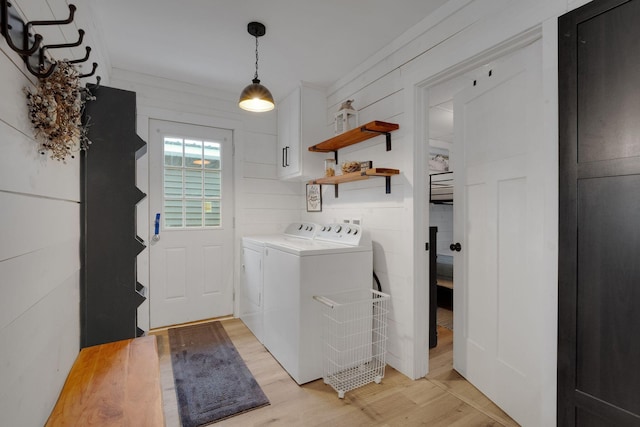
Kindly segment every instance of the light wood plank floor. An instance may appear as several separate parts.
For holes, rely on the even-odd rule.
[[[238,318],[221,321],[226,331],[270,401],[270,405],[218,422],[216,426],[412,426],[517,426],[517,424],[451,368],[452,332],[444,328],[439,328],[439,346],[432,350],[430,356],[431,371],[428,377],[413,381],[388,366],[381,384],[373,383],[347,393],[344,399],[338,399],[336,392],[320,379],[299,387]],[[176,401],[167,330],[152,331],[158,338],[158,345],[165,416],[167,427],[180,427]]]

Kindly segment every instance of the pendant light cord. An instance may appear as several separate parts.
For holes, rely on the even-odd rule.
[[[256,59],[255,66],[256,70],[255,73],[254,80],[258,80],[258,58],[259,60],[258,51],[258,38],[256,35],[255,40],[256,38],[256,52],[255,50],[256,55]]]

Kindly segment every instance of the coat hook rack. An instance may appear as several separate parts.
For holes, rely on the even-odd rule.
[[[17,35],[24,35],[28,40],[28,32],[24,23],[18,16],[9,13],[9,9],[10,3],[6,0],[0,0],[0,31],[7,41],[10,48],[23,57],[32,55],[37,51],[43,39],[41,35],[37,34],[34,37],[34,44],[28,49],[28,43],[24,43],[22,48],[16,46],[13,42],[12,32]]]
[[[65,25],[73,22],[74,16],[77,9],[75,5],[71,4],[69,6],[69,15],[67,19],[63,20],[50,20],[30,21],[25,24],[28,31],[30,27],[35,26],[61,25]]]
[[[94,75],[98,66],[99,65],[95,62],[93,62],[92,67],[92,71],[89,73],[85,74],[81,74],[77,77],[82,78],[89,77]],[[99,75],[98,78],[99,80]]]
[[[48,64],[49,68],[45,71],[47,63],[45,56],[45,51],[52,49],[69,48],[79,46],[82,42],[85,34],[84,30],[80,29],[78,30],[79,38],[76,42],[70,43],[45,45],[40,48],[38,58],[38,65],[35,69],[31,64],[28,57],[26,62],[27,68],[34,76],[41,78],[45,78],[52,74],[55,69],[55,62]]]
[[[85,62],[89,59],[91,51],[91,47],[87,46],[85,47],[86,51],[85,57],[78,59],[67,61],[71,64],[76,64]]]
[[[36,20],[24,22],[18,14],[10,11],[11,3],[7,0],[0,0],[0,31],[7,41],[8,46],[22,57],[29,72],[35,76],[42,79],[51,75],[55,69],[56,61],[47,59],[44,53],[53,49],[70,48],[81,45],[85,34],[84,30],[78,29],[79,39],[71,43],[67,43],[43,45],[43,38],[39,33],[32,34],[32,28],[37,26],[66,25],[72,23],[77,9],[75,5],[70,4],[68,18],[61,20]],[[72,64],[88,61],[91,50],[87,45],[85,58],[67,61]],[[97,65],[95,62],[91,73],[78,75],[80,78],[89,77],[95,74]],[[22,48],[16,45],[13,39],[22,39]]]
[[[41,51],[40,57],[44,56],[44,51],[48,49],[53,49],[66,48],[75,47],[81,45],[85,34],[84,30],[80,29],[78,31],[79,35],[79,39],[75,42],[71,43],[59,44],[45,45],[40,48],[40,53]]]

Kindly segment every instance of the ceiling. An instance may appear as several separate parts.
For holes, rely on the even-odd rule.
[[[301,80],[327,87],[351,71],[444,4],[446,0],[185,0],[92,0],[91,5],[96,23],[100,30],[113,67],[196,84],[239,94],[252,80],[255,70],[255,38],[246,31],[247,24],[252,21],[262,22],[266,27],[266,35],[259,39],[259,78],[271,91],[276,100],[283,99]]]

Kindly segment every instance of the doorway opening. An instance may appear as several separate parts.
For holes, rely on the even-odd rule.
[[[453,257],[453,317],[452,368],[481,392],[522,424],[542,425],[541,419],[546,416],[539,377],[544,370],[544,325],[537,314],[546,299],[543,276],[545,269],[544,210],[550,204],[544,186],[548,165],[538,160],[551,155],[552,144],[541,144],[545,101],[544,93],[543,46],[538,33],[531,31],[528,38],[483,56],[418,86],[421,112],[418,125],[429,131],[422,134],[415,151],[424,150],[418,158],[424,166],[417,175],[426,186],[420,196],[423,200],[418,218],[424,221],[420,229],[423,233],[430,222],[429,213],[434,200],[424,195],[429,189],[429,168],[427,160],[430,140],[435,138],[429,127],[438,128],[430,119],[443,109],[443,103],[453,99],[453,131],[449,167],[453,172],[453,240],[443,249],[451,248]],[[437,373],[438,365],[429,358],[429,380]]]
[[[419,168],[416,172],[418,182],[416,187],[419,191],[416,216],[416,225],[429,243],[429,250],[420,254],[419,262],[425,266],[419,283],[430,283],[424,289],[424,294],[418,289],[420,295],[432,294],[429,262],[429,258],[434,240],[436,244],[436,255],[452,256],[457,253],[448,248],[459,241],[443,241],[452,236],[461,242],[465,231],[460,227],[455,231],[452,223],[435,239],[429,239],[429,227],[433,225],[430,217],[441,214],[448,209],[453,213],[453,224],[463,220],[462,216],[456,220],[456,216],[463,211],[453,203],[448,207],[436,207],[432,216],[431,175],[442,172],[431,169],[429,164],[430,156],[449,152],[449,160],[450,182],[452,187],[462,187],[463,180],[456,176],[456,163],[464,165],[465,159],[457,157],[456,150],[462,146],[454,142],[455,136],[453,115],[464,113],[463,108],[456,112],[454,97],[466,91],[473,91],[487,85],[489,81],[495,80],[495,71],[497,66],[509,57],[540,38],[540,28],[534,28],[513,39],[509,40],[415,84],[419,119],[416,124],[416,133],[419,142],[416,146],[416,157]],[[428,321],[433,317],[433,310],[425,300],[424,308],[417,316],[417,330],[422,346],[416,348],[416,357],[424,357],[420,365],[428,368],[423,372],[431,374],[437,366],[431,358],[428,345],[433,322]],[[465,283],[462,274],[464,262],[452,261],[453,269],[459,271],[458,278],[451,279],[458,291],[450,290],[454,301],[451,306],[454,315],[453,330],[459,324],[459,333],[466,317],[462,315],[468,310],[464,293]],[[485,123],[485,127],[495,129],[497,122],[503,123],[504,119],[496,119],[494,124]],[[447,363],[452,367],[453,347],[449,351]],[[463,354],[462,347],[456,350],[457,355]],[[447,196],[452,200],[456,197],[454,190],[454,195]],[[445,261],[447,257],[441,257],[439,261]],[[460,190],[458,198],[464,193]],[[490,108],[482,111],[494,111]],[[461,141],[461,135],[456,138]]]
[[[450,246],[454,244],[454,191],[455,174],[453,154],[454,134],[454,106],[453,99],[455,94],[474,83],[475,75],[482,70],[474,70],[458,77],[454,77],[428,89],[428,108],[426,109],[428,124],[428,140],[425,163],[427,166],[425,174],[427,184],[424,210],[428,213],[429,242],[430,272],[429,277],[430,297],[436,301],[430,301],[429,352],[429,377],[434,378],[453,370],[454,298],[454,253]]]

